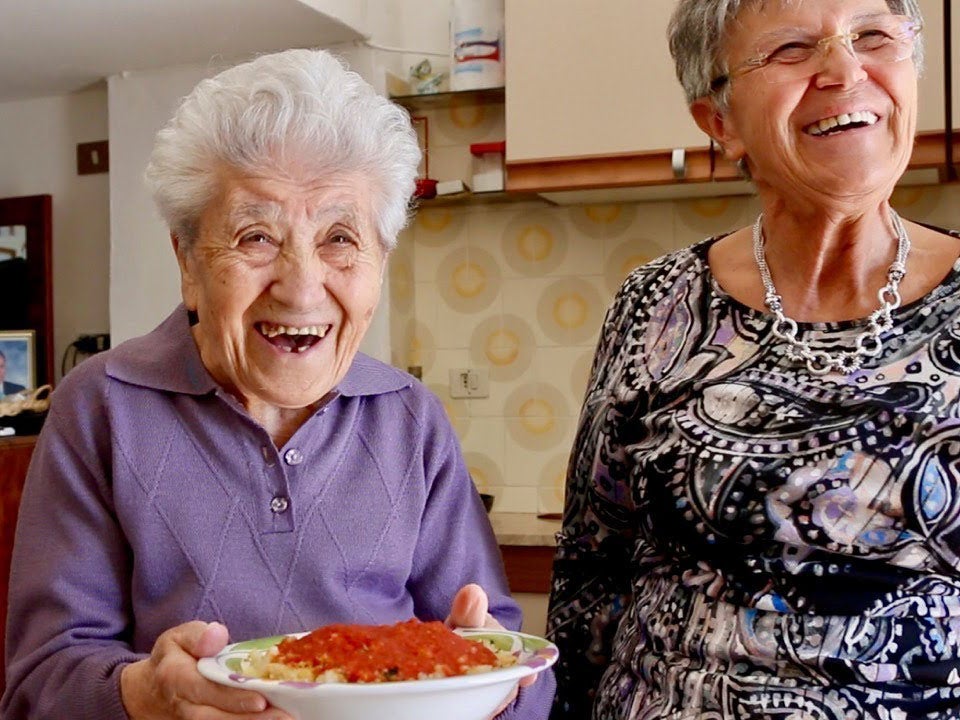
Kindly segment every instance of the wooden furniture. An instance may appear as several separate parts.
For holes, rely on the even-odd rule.
[[[0,226],[24,226],[26,234],[26,257],[23,269],[18,268],[12,275],[5,274],[0,289],[3,306],[0,310],[0,330],[34,330],[36,339],[36,372],[37,386],[54,381],[53,321],[52,220],[52,197],[48,195],[32,196],[0,199]],[[23,297],[11,289],[23,287]],[[6,264],[21,261],[7,260]]]
[[[533,546],[505,545],[500,547],[510,591],[515,593],[519,592],[528,593],[550,593],[552,565],[556,548],[548,546]]]
[[[514,593],[547,594],[550,590],[552,566],[556,548],[556,534],[561,528],[558,517],[528,513],[503,513],[495,512],[490,515],[491,524],[498,541],[510,590]]]
[[[0,580],[0,658],[0,666],[5,667],[4,649],[9,576],[12,550],[17,516],[23,484],[36,441],[36,436],[0,438]],[[0,674],[0,693],[4,688],[4,679]]]

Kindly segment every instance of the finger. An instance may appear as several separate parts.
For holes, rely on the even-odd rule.
[[[475,584],[468,584],[458,591],[453,600],[450,613],[446,620],[447,624],[453,627],[484,627],[488,614],[488,599],[486,594],[480,586]]]
[[[178,649],[195,658],[214,655],[222,649],[226,644],[228,637],[227,629],[219,623],[208,623],[200,621],[191,621],[177,626],[161,634],[157,641],[155,648],[163,652],[170,652]]]
[[[158,685],[163,696],[172,702],[184,702],[200,706],[208,706],[231,713],[258,713],[267,709],[267,702],[263,696],[253,691],[225,687],[204,678],[197,669],[197,658],[214,655],[224,647],[228,639],[228,631],[222,624],[193,621],[175,627],[162,634],[156,643],[152,657]]]
[[[192,654],[196,657],[211,657],[217,654],[225,647],[229,640],[229,634],[227,628],[223,625],[216,622],[208,624],[202,633],[196,645]]]

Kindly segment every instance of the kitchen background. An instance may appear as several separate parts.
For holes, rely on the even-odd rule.
[[[495,495],[496,512],[555,513],[562,510],[564,474],[597,338],[607,306],[629,270],[657,256],[752,222],[760,208],[754,196],[741,195],[683,200],[559,206],[542,201],[439,205],[425,200],[399,242],[390,264],[391,361],[400,368],[421,367],[423,382],[441,398],[460,437],[469,469],[480,490]],[[430,173],[436,177],[469,177],[469,143],[503,139],[503,106],[477,104],[424,112],[430,127]],[[906,217],[950,228],[960,228],[960,187],[955,185],[905,186],[895,190],[894,205]],[[468,368],[487,371],[490,397],[454,399],[450,395],[450,370]]]
[[[385,297],[363,349],[402,368],[419,368],[424,383],[441,398],[460,437],[468,466],[479,488],[496,496],[493,519],[512,587],[525,612],[524,630],[543,632],[555,522],[537,521],[533,514],[561,511],[564,473],[596,340],[606,307],[626,273],[648,259],[753,221],[758,205],[739,182],[702,183],[710,197],[683,199],[695,183],[674,183],[669,161],[657,187],[629,195],[616,189],[582,192],[576,204],[553,204],[531,193],[423,201],[392,258]],[[231,0],[227,14],[215,0],[131,2],[124,0],[35,0],[3,9],[6,42],[0,48],[0,196],[53,195],[52,281],[55,365],[78,335],[110,332],[115,343],[150,330],[179,300],[177,268],[165,230],[140,179],[156,132],[195,82],[254,52],[317,44],[330,47],[379,90],[388,93],[387,71],[400,78],[427,56],[440,72],[449,47],[447,16],[451,0],[270,0]],[[585,5],[578,0],[507,0],[507,89],[497,98],[413,111],[427,121],[432,178],[472,180],[471,143],[507,141],[507,160],[640,156],[707,143],[689,119],[667,55],[664,29],[675,0],[609,0]],[[960,185],[937,183],[937,153],[922,184],[900,187],[893,203],[907,218],[960,229]],[[926,18],[928,67],[921,81],[921,132],[943,131],[942,1],[920,0]],[[77,144],[108,139],[110,172],[77,175]],[[486,373],[488,396],[456,400],[450,396],[450,370]],[[27,89],[23,79],[41,65],[60,76]],[[512,556],[527,557],[537,550],[536,559],[518,572]],[[960,126],[960,103],[954,103],[954,127]],[[550,195],[554,202],[571,202],[575,196]]]
[[[502,513],[558,512],[562,501],[562,479],[603,311],[629,269],[660,254],[750,222],[758,208],[750,195],[723,195],[726,188],[742,193],[739,183],[713,183],[711,198],[677,199],[682,184],[661,186],[661,200],[611,203],[614,191],[594,204],[554,205],[532,194],[496,196],[499,202],[429,200],[422,203],[392,259],[388,293],[366,349],[402,368],[420,368],[423,380],[446,404],[478,487],[496,495],[495,510]],[[55,365],[77,335],[110,332],[115,343],[151,329],[179,298],[177,270],[167,235],[143,187],[141,176],[155,133],[183,95],[200,79],[229,64],[228,58],[206,50],[207,61],[178,64],[184,53],[172,52],[147,68],[115,68],[97,83],[40,97],[14,97],[0,85],[0,197],[49,193],[54,197],[53,274]],[[470,180],[475,161],[467,150],[472,143],[508,140],[524,118],[509,90],[525,79],[510,71],[510,37],[557,41],[565,33],[582,33],[585,39],[561,43],[565,58],[577,66],[608,57],[617,59],[595,83],[567,84],[571,105],[588,105],[587,121],[602,128],[610,116],[626,116],[624,138],[640,153],[672,144],[649,144],[658,133],[686,128],[697,143],[706,142],[689,121],[666,55],[663,27],[675,0],[608,1],[587,20],[573,24],[560,13],[576,12],[577,2],[563,2],[538,17],[550,25],[507,28],[507,98],[413,111],[428,120],[431,177]],[[401,76],[426,56],[441,70],[448,47],[447,0],[277,1],[273,15],[297,9],[289,24],[302,29],[307,5],[360,29],[329,44],[367,79],[387,93],[386,71]],[[894,201],[907,218],[960,228],[960,187],[932,184],[899,188]],[[106,139],[110,142],[110,173],[77,176],[76,144]],[[451,399],[449,370],[467,368],[488,374],[488,398]],[[936,127],[939,115],[936,63],[931,60],[922,83],[928,130]],[[528,115],[527,135],[563,139],[554,132],[568,112]],[[212,24],[205,37],[213,44],[235,40],[241,31],[236,20]],[[634,36],[640,30],[644,43],[609,43],[599,55],[592,37]],[[628,92],[640,84],[640,109],[655,103],[658,112],[622,111]],[[933,59],[937,2],[924,0],[930,31],[928,58]],[[570,143],[596,139],[604,131],[569,132]],[[606,98],[584,104],[581,93],[605,87]],[[516,10],[542,6],[547,0],[512,2]],[[585,154],[589,149],[561,148],[561,154]],[[256,2],[235,0],[237,7],[261,8]],[[386,46],[423,51],[397,54]],[[630,22],[611,21],[630,12]]]

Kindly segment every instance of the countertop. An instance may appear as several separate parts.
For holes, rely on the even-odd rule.
[[[532,513],[516,513],[494,512],[489,515],[490,521],[499,544],[509,546],[556,547],[555,534],[561,530],[561,521],[542,519]]]

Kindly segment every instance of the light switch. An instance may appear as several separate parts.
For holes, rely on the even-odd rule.
[[[449,372],[450,398],[482,398],[489,397],[489,383],[488,370],[484,368],[451,368]]]

